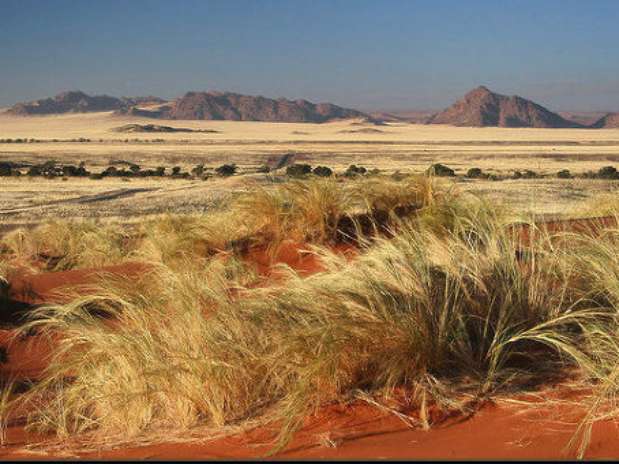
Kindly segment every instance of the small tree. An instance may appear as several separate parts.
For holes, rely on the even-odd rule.
[[[181,168],[180,166],[174,166],[172,169],[172,176],[178,176],[180,174]]]
[[[308,164],[293,164],[286,167],[286,174],[291,177],[302,177],[306,176],[312,172],[312,167]]]
[[[39,176],[42,174],[41,169],[39,166],[31,166],[28,171],[27,174],[27,175],[32,177]]]
[[[471,178],[479,178],[483,176],[483,173],[481,169],[479,168],[472,168],[467,171],[466,177]]]
[[[330,177],[333,175],[333,171],[328,167],[324,166],[317,166],[317,167],[313,169],[313,174],[320,177]]]
[[[557,178],[562,179],[571,179],[572,177],[572,176],[569,170],[565,169],[557,172]]]
[[[619,173],[618,173],[616,168],[612,166],[605,166],[607,167],[603,167],[598,170],[597,177],[601,179],[618,179],[619,177]]]
[[[365,167],[359,166],[353,164],[348,167],[344,174],[344,176],[349,177],[353,177],[366,174],[367,171]]]
[[[426,172],[427,175],[439,176],[444,177],[454,177],[456,172],[452,169],[440,163],[437,163],[430,166]]]
[[[117,168],[114,166],[108,166],[102,173],[103,177],[108,176],[117,176],[119,172]]]
[[[224,164],[215,169],[218,175],[225,177],[231,176],[235,174],[237,170],[237,168],[236,164]]]
[[[202,164],[200,164],[196,166],[191,171],[194,176],[199,177],[203,175],[204,171],[204,165]]]
[[[5,177],[11,176],[12,172],[12,167],[10,163],[8,163],[2,162],[4,163],[0,163],[0,176]]]

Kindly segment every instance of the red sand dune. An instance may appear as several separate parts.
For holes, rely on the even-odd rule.
[[[126,263],[118,265],[99,268],[78,269],[58,272],[46,272],[35,274],[24,274],[11,281],[9,297],[15,300],[33,304],[52,303],[60,303],[63,299],[60,290],[64,287],[83,287],[86,292],[89,285],[96,282],[102,274],[110,274],[128,278],[136,278],[148,269],[147,265],[140,263]]]
[[[318,255],[310,251],[308,245],[291,241],[285,241],[272,253],[266,248],[258,248],[251,250],[244,258],[247,262],[255,264],[259,274],[266,277],[278,279],[278,270],[277,266],[281,264],[286,264],[302,276],[308,276],[325,270]],[[350,244],[337,244],[331,246],[331,250],[342,255],[352,258],[358,253],[358,249]]]
[[[130,262],[120,265],[55,272],[46,272],[35,274],[24,274],[11,281],[9,297],[12,301],[36,305],[37,304],[62,303],[68,298],[63,294],[62,289],[76,288],[87,294],[90,285],[94,284],[104,274],[136,279],[151,268],[144,263]],[[50,360],[50,354],[56,339],[43,338],[37,335],[17,338],[13,329],[0,329],[0,347],[4,347],[9,361],[0,364],[0,376],[10,376],[19,379],[33,379],[40,378],[43,370]],[[286,241],[272,253],[263,248],[252,249],[243,259],[256,265],[258,273],[267,278],[266,286],[282,277],[276,266],[280,264],[286,264],[302,275],[307,276],[324,270],[317,255],[307,250],[307,245]],[[337,245],[333,250],[351,256],[355,249],[349,245]]]
[[[583,413],[581,409],[558,404],[540,402],[536,407],[527,408],[502,402],[498,404],[488,404],[471,417],[452,417],[428,430],[410,428],[395,416],[363,403],[357,403],[350,406],[326,406],[309,418],[287,448],[273,457],[277,459],[548,459],[575,459],[577,450],[566,448]],[[263,457],[269,450],[274,429],[261,428],[246,433],[206,442],[168,443],[140,446],[129,446],[97,452],[75,453],[71,456],[89,459],[242,459]],[[611,420],[595,423],[591,443],[585,457],[591,459],[616,458],[619,454],[618,426]],[[0,459],[7,460],[40,458],[68,457],[61,451],[53,451],[46,455],[24,452],[22,447],[37,437],[26,434],[20,427],[9,427],[7,435],[8,446],[0,449]],[[554,397],[561,397],[561,392],[555,392]],[[565,396],[572,396],[568,390]]]

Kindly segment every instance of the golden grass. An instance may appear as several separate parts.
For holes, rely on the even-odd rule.
[[[314,179],[257,185],[224,201],[218,208],[206,213],[157,215],[130,226],[124,226],[116,222],[96,220],[49,221],[30,229],[19,228],[5,234],[0,240],[5,259],[27,263],[41,263],[46,269],[55,271],[111,265],[130,260],[152,261],[172,265],[172,261],[208,256],[227,249],[236,242],[248,241],[248,245],[268,245],[273,252],[285,240],[322,244],[335,241],[338,224],[344,216],[352,217],[356,214],[379,211],[389,214],[399,207],[406,206],[410,209],[424,211],[434,203],[447,201],[439,180],[416,175],[399,182],[385,177],[344,182],[333,179]]]
[[[249,424],[272,422],[280,426],[274,450],[282,448],[310,411],[327,402],[362,398],[381,407],[398,387],[410,392],[409,403],[419,407],[421,425],[432,426],[425,412],[431,401],[445,408],[467,410],[472,404],[461,397],[478,399],[530,389],[570,369],[580,370],[583,382],[602,385],[583,427],[585,446],[589,424],[598,417],[599,405],[615,407],[619,288],[618,231],[612,230],[599,239],[571,239],[568,247],[557,243],[541,229],[525,264],[517,258],[522,245],[505,227],[505,217],[483,201],[449,192],[430,179],[420,178],[403,183],[372,179],[359,183],[342,184],[323,180],[277,185],[237,199],[213,224],[206,217],[169,217],[142,231],[144,236],[133,251],[153,258],[154,269],[136,283],[108,277],[91,296],[75,295],[70,303],[37,309],[35,319],[21,330],[36,328],[43,334],[62,333],[62,344],[43,380],[26,394],[5,401],[5,412],[24,401],[34,408],[27,426],[67,439],[75,437],[99,444],[182,433],[202,425],[214,431]],[[209,247],[221,246],[226,236],[225,226],[244,224],[246,232],[276,242],[290,236],[320,245],[333,238],[335,219],[350,212],[346,208],[392,209],[412,202],[418,210],[414,218],[400,222],[391,237],[363,242],[363,252],[353,263],[319,245],[313,251],[321,255],[328,270],[303,279],[289,268],[287,280],[270,288],[252,288],[247,267],[233,258],[197,256],[196,243],[204,239]],[[82,260],[99,258],[74,247],[67,247]],[[113,327],[92,312],[112,314],[117,322]],[[90,233],[88,228],[61,229],[77,235]],[[229,289],[241,290],[234,298]]]

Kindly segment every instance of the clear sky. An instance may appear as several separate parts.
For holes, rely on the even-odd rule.
[[[168,98],[178,96],[189,90],[225,90],[271,97],[306,98],[312,101],[328,101],[360,109],[442,109],[472,87],[483,84],[496,91],[531,98],[555,110],[619,110],[619,0],[198,0],[0,0],[0,106],[54,95],[60,91],[80,89],[89,93],[132,96],[151,94]]]

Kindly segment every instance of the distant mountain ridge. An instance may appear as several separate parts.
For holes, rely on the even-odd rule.
[[[166,101],[157,97],[125,97],[119,98],[106,95],[91,96],[81,91],[69,91],[60,93],[54,97],[37,100],[31,102],[19,103],[13,106],[6,111],[10,114],[19,115],[43,115],[69,113],[79,113],[109,111],[118,110],[122,108],[134,105],[149,103],[162,103]]]
[[[507,96],[495,93],[483,86],[479,86],[468,93],[461,99],[445,110],[435,115],[428,120],[429,124],[447,124],[457,126],[482,127],[523,127],[546,128],[575,128],[584,126],[573,121],[569,121],[540,105],[518,96]]]
[[[403,111],[367,113],[329,103],[313,103],[303,99],[293,100],[282,98],[274,99],[261,96],[252,96],[229,92],[206,91],[200,92],[188,92],[181,97],[170,101],[155,96],[137,97],[116,97],[105,95],[92,96],[80,91],[63,92],[54,97],[16,104],[6,110],[6,114],[23,116],[112,111],[116,114],[167,120],[218,120],[319,123],[341,119],[361,119],[368,123],[401,122],[477,127],[585,128],[619,128],[619,113],[587,112],[553,112],[534,102],[518,96],[507,96],[492,92],[487,87],[478,86],[448,108],[438,113],[427,111]]]
[[[172,101],[167,101],[157,97],[125,97],[119,98],[106,95],[92,96],[80,91],[70,91],[58,94],[54,97],[23,103],[18,103],[7,110],[7,114],[20,115],[41,115],[114,111],[118,114],[173,120],[225,120],[248,121],[293,122],[313,122],[318,123],[338,119],[361,118],[374,121],[369,115],[357,110],[341,107],[331,103],[314,103],[301,99],[292,101],[283,98],[273,99],[260,96],[251,96],[228,92],[187,92],[184,96]]]
[[[188,92],[182,97],[168,104],[152,110],[140,108],[136,106],[120,110],[119,113],[162,119],[189,120],[224,120],[247,121],[292,122],[311,122],[318,123],[338,119],[360,118],[371,119],[369,115],[353,109],[345,108],[329,103],[321,103],[315,104],[305,100],[288,100],[283,98],[273,99],[261,96],[251,96],[228,92],[210,92]]]

